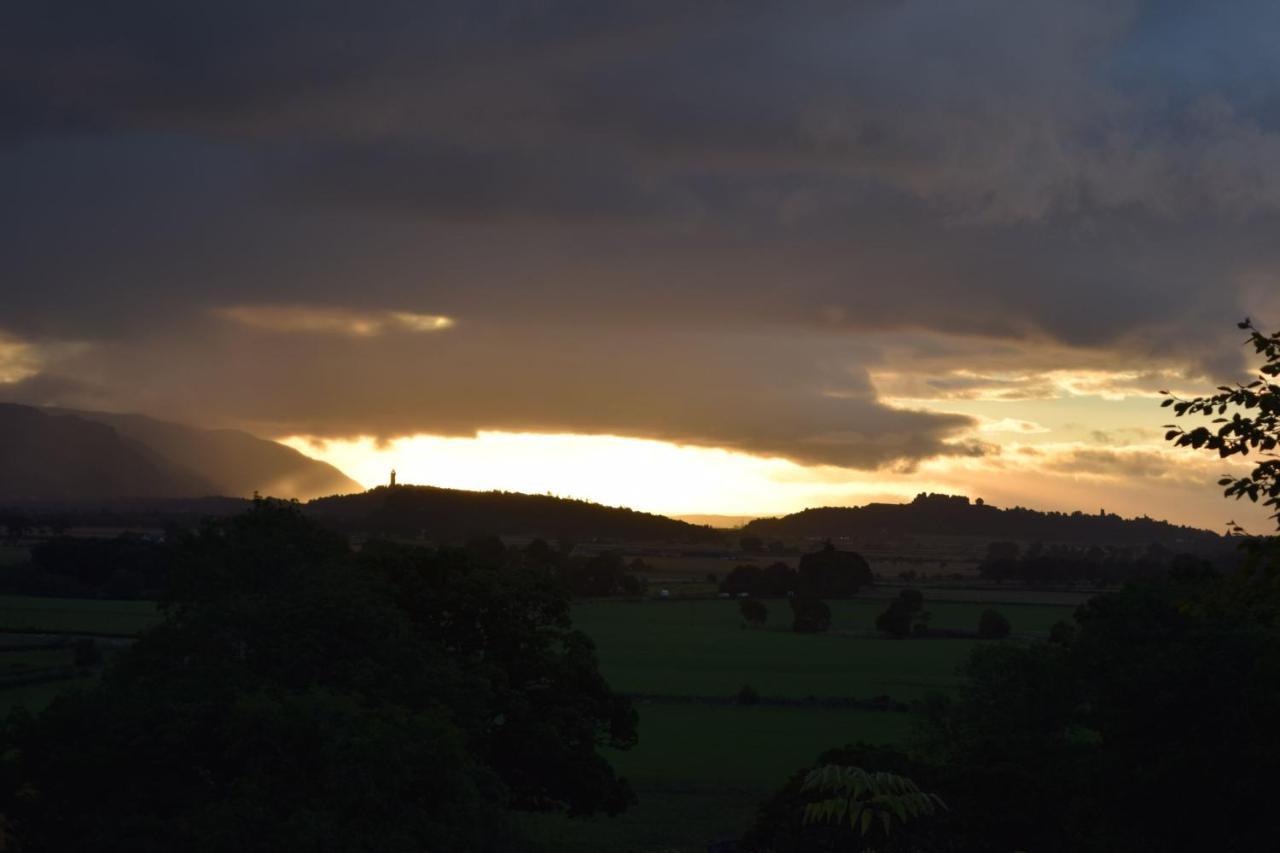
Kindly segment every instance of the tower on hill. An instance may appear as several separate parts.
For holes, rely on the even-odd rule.
[[[396,487],[396,470],[392,467],[390,474],[389,487]]]

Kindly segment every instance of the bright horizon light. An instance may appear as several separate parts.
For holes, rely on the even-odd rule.
[[[397,438],[381,443],[369,436],[351,439],[318,439],[294,435],[280,441],[312,457],[331,463],[367,488],[387,484],[391,468],[397,469],[397,482],[472,490],[502,490],[540,494],[545,493],[669,515],[711,514],[748,516],[784,513],[819,502],[903,500],[920,491],[920,485],[846,482],[848,472],[831,468],[808,468],[783,459],[759,457],[721,449],[678,445],[661,441],[608,435],[549,434],[481,431],[474,438],[419,435]],[[838,495],[814,472],[839,472]]]
[[[1148,516],[1220,530],[1231,517],[1258,530],[1267,528],[1261,511],[1249,505],[1223,501],[1214,483],[1224,463],[1146,440],[1109,448],[1072,440],[1046,441],[1042,434],[984,432],[988,438],[1000,436],[1003,443],[988,456],[941,456],[910,467],[863,471],[827,466],[810,466],[723,449],[680,445],[657,440],[606,435],[552,434],[483,431],[470,438],[420,434],[379,441],[371,436],[331,439],[293,435],[279,440],[298,451],[336,466],[367,489],[386,484],[393,467],[399,483],[481,491],[500,490],[573,498],[671,516],[774,516],[814,507],[907,502],[922,491],[961,494],[1002,507],[1023,506],[1044,510],[1097,512],[1101,508],[1127,516]]]

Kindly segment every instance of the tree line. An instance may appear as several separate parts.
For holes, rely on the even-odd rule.
[[[523,843],[514,810],[616,814],[635,798],[598,750],[604,746],[626,749],[637,742],[637,716],[629,701],[611,690],[599,672],[591,640],[570,625],[568,592],[536,548],[522,551],[415,547],[373,540],[354,552],[344,537],[321,527],[290,504],[259,500],[245,515],[207,522],[172,546],[177,557],[166,580],[162,622],[108,664],[99,684],[57,697],[42,714],[13,713],[0,732],[0,822],[6,844],[28,851],[97,850],[521,850]]]

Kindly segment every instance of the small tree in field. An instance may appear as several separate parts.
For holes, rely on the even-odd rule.
[[[886,610],[879,614],[875,623],[877,630],[895,637],[908,637],[914,632],[927,634],[929,614],[923,611],[923,595],[919,590],[905,589],[900,592],[899,597],[891,601]]]
[[[758,600],[749,598],[740,600],[740,612],[745,622],[758,627],[764,625],[768,617],[768,610],[765,604]]]
[[[793,613],[793,631],[800,633],[819,633],[827,631],[830,625],[831,615],[830,608],[823,602],[815,598],[797,596],[790,601]]]
[[[1226,496],[1238,499],[1247,496],[1255,503],[1261,498],[1264,505],[1275,510],[1272,515],[1280,527],[1280,457],[1275,452],[1280,442],[1280,332],[1264,335],[1247,319],[1237,325],[1250,333],[1248,342],[1264,360],[1256,379],[1246,384],[1218,386],[1218,393],[1208,396],[1182,399],[1165,391],[1162,406],[1172,407],[1176,416],[1197,415],[1211,417],[1214,427],[1200,426],[1187,430],[1175,424],[1167,425],[1166,439],[1177,445],[1214,450],[1223,458],[1254,453],[1260,458],[1247,476],[1224,475],[1219,481]]]
[[[1002,639],[1008,637],[1011,631],[1011,624],[1005,616],[996,610],[987,608],[980,615],[978,626],[978,634],[981,639]]]

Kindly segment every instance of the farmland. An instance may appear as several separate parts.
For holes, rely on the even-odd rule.
[[[832,601],[832,630],[823,636],[790,633],[787,601],[768,601],[769,619],[763,628],[743,628],[736,601],[698,599],[638,602],[601,601],[576,605],[574,622],[595,639],[603,672],[617,690],[646,697],[638,702],[641,742],[634,750],[609,755],[619,771],[633,782],[641,803],[620,818],[578,822],[541,818],[532,822],[553,850],[701,850],[709,840],[734,836],[746,826],[757,803],[824,749],[856,741],[900,743],[912,736],[912,713],[821,706],[806,699],[888,697],[905,703],[955,686],[956,670],[977,640],[933,639],[892,640],[875,636],[872,626],[884,600]],[[1016,634],[1043,635],[1059,619],[1069,619],[1074,608],[1064,604],[1011,604],[998,607],[1008,617]],[[973,628],[985,603],[929,602],[934,627]],[[739,706],[727,701],[748,683],[770,704]]]
[[[634,785],[640,803],[622,816],[581,821],[543,816],[527,818],[528,830],[551,851],[595,851],[703,850],[708,840],[735,836],[748,824],[756,803],[824,749],[854,741],[902,743],[912,736],[912,712],[835,705],[831,700],[890,698],[895,703],[909,703],[956,685],[956,669],[978,640],[923,638],[896,640],[876,636],[873,621],[894,589],[882,589],[865,598],[830,602],[833,624],[825,635],[791,633],[788,601],[768,600],[769,618],[762,627],[743,627],[738,601],[715,598],[586,601],[574,605],[574,623],[594,639],[604,674],[616,690],[634,696],[640,717],[640,744],[630,751],[608,751],[608,757]],[[0,626],[11,632],[113,635],[134,634],[156,621],[159,612],[151,602],[0,597]],[[1015,635],[1041,636],[1059,619],[1069,619],[1079,595],[1007,590],[925,589],[926,604],[936,628],[973,629],[983,608],[993,605],[1008,617]],[[22,649],[23,635],[10,633],[0,663],[11,671],[69,664],[68,649]],[[15,685],[0,692],[3,704],[40,708],[62,689],[92,683],[92,677],[77,675],[53,682]],[[733,699],[745,684],[760,694],[759,705],[738,705]]]
[[[55,633],[133,636],[159,619],[156,603],[147,601],[122,601],[87,599],[44,598],[21,596],[0,596],[0,629],[7,632]]]

